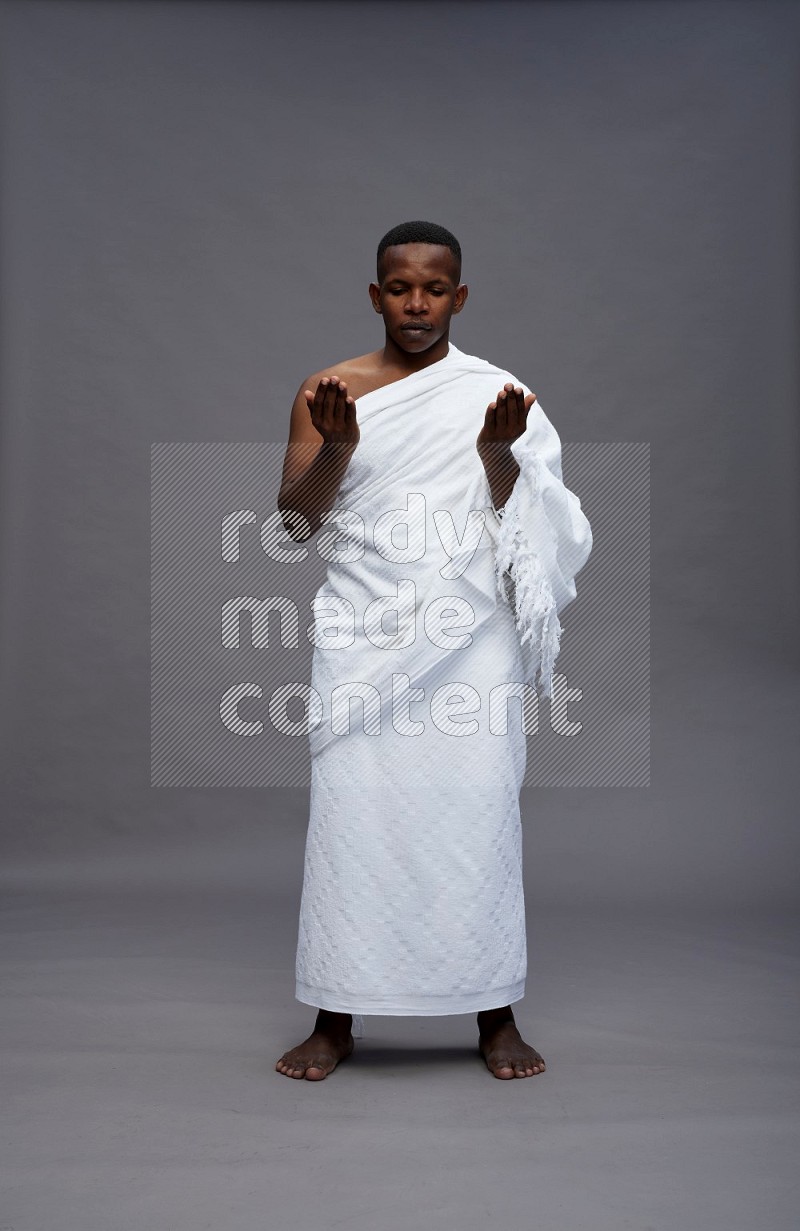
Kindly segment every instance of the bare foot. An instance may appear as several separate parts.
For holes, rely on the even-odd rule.
[[[490,1071],[498,1078],[505,1079],[535,1075],[545,1070],[545,1062],[539,1053],[522,1039],[517,1028],[509,1005],[501,1009],[478,1013],[479,1035],[479,1049]]]
[[[275,1064],[276,1070],[294,1079],[322,1080],[336,1067],[340,1060],[350,1055],[354,1048],[354,1040],[351,1031],[352,1015],[319,1010],[314,1031],[304,1042],[286,1052]]]

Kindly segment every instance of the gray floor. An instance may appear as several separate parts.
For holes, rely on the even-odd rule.
[[[654,665],[653,782],[648,789],[524,791],[522,797],[529,961],[527,995],[514,1009],[521,1029],[548,1061],[545,1074],[513,1082],[492,1078],[480,1057],[473,1017],[366,1017],[367,1037],[323,1083],[290,1080],[274,1070],[275,1059],[310,1032],[315,1013],[294,999],[294,958],[308,798],[303,790],[152,790],[124,766],[109,786],[105,758],[68,776],[63,766],[8,794],[0,971],[5,997],[0,1044],[5,1073],[2,1231],[404,1231],[419,1226],[440,1231],[795,1231],[800,1224],[797,1174],[800,948],[795,914],[798,714],[796,672],[764,659],[746,686],[708,650],[695,654],[689,679]]]
[[[249,885],[161,881],[59,890],[56,879],[35,889],[19,878],[6,895],[2,978],[6,996],[2,1041],[6,1093],[5,1192],[0,1224],[4,1231],[253,1230],[257,1227],[404,1231],[413,1226],[481,1231],[488,1226],[556,1231],[747,1231],[797,1228],[798,956],[795,921],[775,916],[562,914],[529,909],[529,982],[516,1019],[549,1063],[545,1075],[503,1082],[490,1076],[477,1052],[473,1017],[366,1018],[368,1038],[322,1083],[290,1080],[272,1068],[281,1051],[308,1034],[314,1014],[293,1000],[293,911]]]

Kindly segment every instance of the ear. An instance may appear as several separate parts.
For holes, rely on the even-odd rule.
[[[374,283],[369,284],[369,293],[371,301],[376,312],[381,313],[380,296],[380,287]]]
[[[461,284],[457,289],[454,300],[453,314],[459,313],[463,307],[468,297],[468,286],[465,284]]]

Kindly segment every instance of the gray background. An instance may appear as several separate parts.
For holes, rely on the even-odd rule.
[[[800,9],[784,3],[410,3],[9,3],[2,13],[2,647],[7,1027],[12,1118],[3,1226],[26,1228],[373,1227],[531,1225],[542,1230],[795,1227],[797,957],[793,919],[797,865],[797,244]],[[380,234],[410,216],[441,221],[461,238],[471,299],[451,331],[454,344],[509,368],[536,391],[564,441],[650,441],[652,467],[652,775],[649,789],[524,791],[530,982],[516,1019],[549,1063],[539,1078],[500,1084],[481,1066],[472,1019],[371,1018],[356,1054],[319,1087],[274,1073],[274,1060],[310,1030],[314,1011],[294,1001],[293,962],[308,800],[304,790],[152,789],[149,784],[149,466],[151,441],[283,441],[293,393],[311,371],[382,344],[366,291]]]

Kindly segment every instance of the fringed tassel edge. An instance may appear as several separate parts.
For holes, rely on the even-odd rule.
[[[534,656],[533,672],[539,671],[539,683],[543,697],[552,697],[552,676],[559,651],[562,630],[552,589],[539,556],[530,545],[520,523],[518,490],[516,485],[499,514],[500,522],[495,559],[495,575],[498,592],[503,601],[514,609],[515,626],[520,634],[521,645],[530,641]],[[513,589],[513,604],[509,593]],[[536,687],[535,677],[531,682]]]

